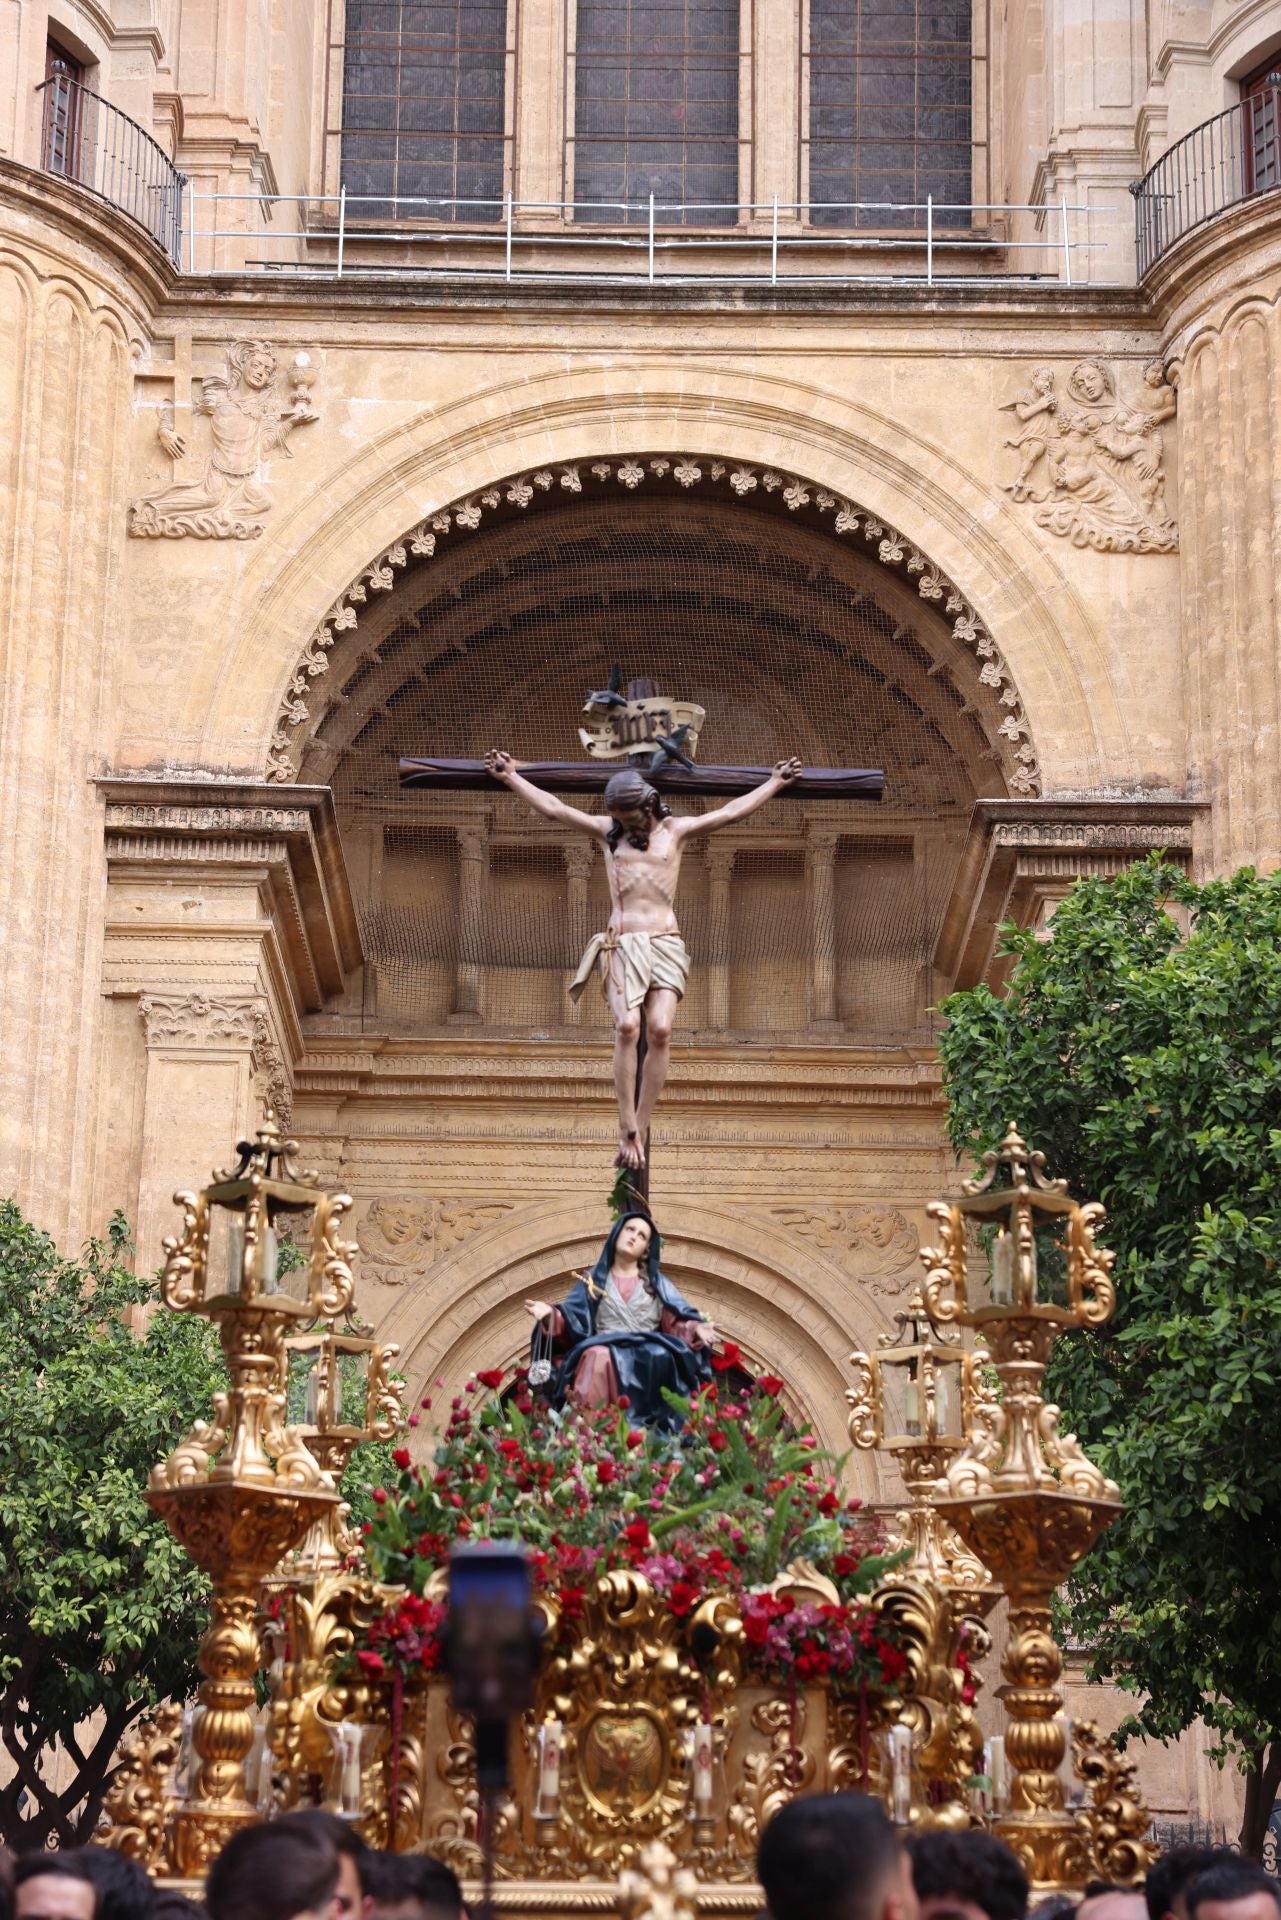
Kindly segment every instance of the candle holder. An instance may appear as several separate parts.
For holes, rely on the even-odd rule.
[[[857,1383],[847,1391],[850,1436],[857,1447],[892,1454],[908,1494],[908,1506],[894,1516],[899,1539],[911,1550],[908,1564],[885,1583],[886,1590],[900,1589],[902,1606],[929,1609],[931,1630],[904,1724],[917,1737],[917,1764],[931,1791],[910,1815],[924,1825],[968,1825],[969,1782],[977,1769],[982,1737],[970,1702],[962,1697],[970,1661],[981,1657],[991,1645],[984,1620],[998,1596],[982,1563],[938,1513],[933,1501],[938,1481],[969,1440],[976,1408],[991,1401],[986,1350],[963,1351],[958,1331],[931,1320],[920,1287],[915,1288],[906,1309],[895,1314],[895,1333],[883,1336],[875,1353],[854,1352],[849,1361]]]
[[[317,1521],[339,1504],[335,1485],[296,1430],[285,1425],[284,1344],[287,1328],[345,1312],[352,1298],[351,1246],[338,1237],[337,1226],[351,1199],[321,1190],[315,1175],[294,1171],[295,1142],[283,1140],[270,1109],[254,1140],[240,1143],[235,1170],[215,1172],[210,1186],[174,1196],[183,1213],[182,1233],[166,1240],[162,1296],[172,1310],[200,1313],[217,1325],[231,1384],[216,1400],[214,1425],[201,1421],[150,1478],[147,1499],[213,1584],[210,1619],[201,1642],[199,1704],[206,1710],[192,1721],[193,1766],[188,1796],[174,1815],[174,1865],[181,1875],[199,1876],[235,1830],[258,1817],[246,1785],[244,1764],[253,1742],[254,1677],[260,1660],[256,1616],[259,1582]],[[311,1217],[309,1258],[284,1287],[277,1278],[277,1225],[287,1216]]]
[[[923,1301],[933,1323],[967,1326],[986,1334],[1000,1398],[975,1407],[973,1436],[940,1477],[936,1506],[1009,1594],[1011,1635],[1002,1664],[1010,1803],[993,1827],[1017,1852],[1036,1890],[1083,1884],[1089,1873],[1089,1836],[1066,1807],[1061,1770],[1064,1747],[1060,1679],[1063,1663],[1051,1629],[1050,1602],[1053,1592],[1122,1510],[1117,1487],[1087,1459],[1073,1435],[1060,1433],[1058,1410],[1043,1399],[1042,1384],[1055,1339],[1063,1329],[1103,1325],[1113,1312],[1112,1254],[1095,1246],[1094,1231],[1104,1214],[1099,1203],[1078,1204],[1011,1124],[999,1149],[984,1155],[985,1174],[964,1184],[959,1202],[934,1202],[928,1211],[941,1227],[941,1247],[922,1251],[928,1275]],[[988,1251],[987,1299],[979,1305],[969,1300],[967,1236],[973,1228]]]

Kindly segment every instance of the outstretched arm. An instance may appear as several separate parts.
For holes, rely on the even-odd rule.
[[[686,816],[675,822],[674,826],[682,838],[708,833],[749,816],[794,780],[801,770],[801,761],[792,757],[778,763],[768,778],[758,787],[701,816]]]
[[[486,756],[486,766],[488,771],[543,816],[572,829],[588,833],[603,841],[611,828],[609,821],[600,817],[586,814],[536,787],[520,775],[511,756],[501,750],[493,749]]]

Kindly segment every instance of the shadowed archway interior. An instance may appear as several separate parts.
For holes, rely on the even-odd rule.
[[[521,758],[577,759],[584,695],[605,683],[613,665],[707,711],[697,756],[705,763],[767,764],[793,751],[809,764],[884,767],[882,804],[782,801],[689,853],[676,905],[695,965],[680,1024],[687,1030],[783,1043],[823,1036],[874,1045],[928,1038],[933,1027],[931,953],[973,800],[1004,794],[1001,698],[941,613],[869,556],[769,499],[746,505],[685,495],[670,479],[644,491],[491,516],[483,530],[407,574],[333,649],[298,777],[333,785],[368,958],[359,1011],[368,1030],[427,1033],[462,1024],[527,1035],[573,1026],[586,1037],[609,1026],[604,1004],[593,990],[573,1009],[564,988],[582,947],[608,916],[604,867],[590,840],[564,836],[509,795],[402,795],[396,769],[402,753],[476,757],[497,743]]]

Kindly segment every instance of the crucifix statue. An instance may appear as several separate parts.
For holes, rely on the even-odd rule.
[[[590,941],[568,992],[577,1000],[597,964],[615,1028],[614,1075],[619,1111],[619,1164],[638,1171],[644,1166],[646,1132],[668,1072],[673,1018],[688,977],[689,959],[673,910],[685,843],[748,817],[798,776],[802,768],[796,757],[779,762],[763,783],[708,813],[677,818],[638,770],[615,772],[604,789],[605,815],[588,815],[527,781],[509,754],[493,749],[485,760],[488,771],[545,817],[570,830],[590,835],[604,844],[611,902],[609,926]],[[648,1038],[642,1072],[637,1072],[642,1016]]]
[[[674,902],[685,843],[745,818],[776,796],[880,801],[884,775],[878,770],[805,767],[794,757],[766,767],[695,766],[690,758],[704,714],[701,708],[665,701],[648,683],[632,682],[623,698],[616,673],[609,689],[588,697],[597,735],[580,734],[589,751],[600,752],[601,718],[619,710],[607,753],[646,759],[644,774],[634,764],[621,771],[590,761],[521,763],[497,748],[483,761],[417,757],[400,760],[401,787],[429,791],[491,791],[504,786],[562,828],[600,840],[605,850],[611,901],[610,925],[591,940],[568,991],[576,1000],[597,968],[615,1026],[614,1075],[619,1111],[618,1161],[634,1200],[643,1204],[647,1190],[647,1130],[666,1077],[673,1017],[687,980],[689,960],[675,917]],[[727,803],[700,815],[675,817],[665,802],[667,793],[722,799]],[[602,793],[605,812],[593,816],[565,804],[557,795]]]

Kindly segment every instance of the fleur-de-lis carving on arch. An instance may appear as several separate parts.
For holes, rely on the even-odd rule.
[[[1041,793],[1038,759],[1018,690],[993,638],[960,590],[907,537],[852,503],[795,474],[676,455],[630,455],[621,460],[535,469],[511,477],[477,497],[469,495],[436,512],[365,566],[305,643],[282,701],[269,747],[265,778],[275,783],[295,780],[303,739],[299,732],[310,716],[312,683],[328,669],[327,655],[338,633],[352,630],[371,593],[393,591],[398,573],[441,554],[441,540],[478,531],[486,512],[503,503],[523,513],[536,501],[589,500],[596,488],[620,487],[635,495],[648,480],[672,475],[685,493],[700,488],[728,491],[741,503],[754,505],[753,496],[780,494],[790,513],[810,512],[840,540],[861,534],[870,558],[914,584],[923,601],[941,603],[955,639],[984,662],[978,678],[1010,710],[991,750],[1000,761],[1010,792],[1024,797]]]

